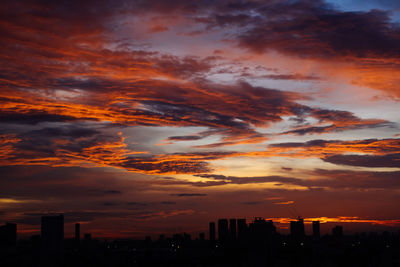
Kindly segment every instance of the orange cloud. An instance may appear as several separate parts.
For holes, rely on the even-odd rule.
[[[315,140],[302,143],[289,143],[273,144],[268,147],[267,153],[271,153],[271,155],[295,157],[324,157],[330,154],[360,153],[379,155],[384,155],[390,153],[397,153],[400,149],[400,139],[368,139],[366,140],[343,141],[337,140]]]
[[[313,221],[320,221],[320,223],[366,223],[374,225],[395,226],[399,226],[400,224],[400,220],[398,219],[387,220],[381,219],[363,219],[359,217],[351,217],[339,216],[337,217],[320,217],[304,218],[304,223],[307,224],[312,224]],[[296,220],[292,218],[288,218],[282,217],[284,218],[268,218],[265,220],[272,220],[275,222],[282,224],[290,224],[291,221]]]
[[[282,202],[277,202],[273,204],[280,205],[289,205],[294,203],[294,201],[286,201]]]

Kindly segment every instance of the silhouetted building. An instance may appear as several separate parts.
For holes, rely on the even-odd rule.
[[[256,217],[254,221],[254,222],[249,225],[249,230],[252,240],[255,241],[264,243],[268,241],[276,232],[276,228],[273,224],[272,220],[265,220],[264,218],[260,217]]]
[[[248,230],[247,228],[246,219],[238,219],[237,222],[237,226],[238,240],[244,240],[246,238]]]
[[[229,228],[230,236],[231,240],[236,240],[237,230],[236,219],[230,219],[229,222]]]
[[[174,234],[172,237],[173,241],[176,243],[183,243],[184,239],[184,236],[181,234]]]
[[[55,216],[45,216],[41,217],[41,240],[43,248],[47,250],[47,251],[51,251],[58,252],[63,250],[64,236],[64,215],[57,215]]]
[[[205,239],[205,233],[200,233],[199,236],[199,240],[204,241]]]
[[[184,233],[183,235],[185,243],[186,242],[192,241],[191,240],[191,235],[187,233]]]
[[[319,238],[320,236],[320,222],[318,221],[314,221],[312,222],[313,232],[313,237],[315,238]]]
[[[215,241],[216,239],[216,233],[215,224],[214,222],[210,222],[209,225],[209,237],[210,241]]]
[[[290,231],[292,238],[297,239],[303,239],[305,235],[304,222],[305,221],[301,218],[298,218],[298,221],[291,221],[290,224]]]
[[[91,241],[92,238],[90,233],[86,233],[85,235],[84,233],[84,241],[89,242],[87,241]],[[148,237],[149,236],[146,236],[146,241]],[[151,241],[151,238],[150,239]]]
[[[7,223],[4,225],[0,226],[0,246],[12,246],[16,245],[17,235],[17,225],[13,223]]]
[[[77,223],[75,225],[75,240],[76,244],[79,244],[80,242],[80,225],[81,224]]]
[[[338,225],[332,228],[332,234],[334,237],[339,238],[343,236],[343,227]]]
[[[220,241],[224,241],[228,240],[229,235],[228,226],[228,220],[226,219],[219,219],[218,222],[218,238]]]
[[[149,244],[152,242],[151,236],[145,236],[145,241],[148,245]],[[88,236],[91,240],[91,238],[90,234],[85,234],[84,240],[85,239],[86,241],[86,235],[90,235]]]

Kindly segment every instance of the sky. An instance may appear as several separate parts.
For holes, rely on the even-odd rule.
[[[321,220],[321,233],[328,233],[333,225],[343,225],[345,233],[361,231],[398,231],[400,224],[400,6],[398,1],[245,0],[143,0],[131,1],[99,0],[63,1],[5,0],[0,8],[0,223],[17,222],[20,237],[40,233],[40,215],[64,213],[66,236],[72,236],[74,223],[81,223],[82,232],[91,233],[93,237],[135,237],[182,232],[196,234],[207,231],[208,222],[223,218],[246,218],[249,222],[256,216],[273,219],[279,232],[287,233],[289,221],[299,217],[305,218],[307,232],[312,220]]]

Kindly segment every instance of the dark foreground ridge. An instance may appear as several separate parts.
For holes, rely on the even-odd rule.
[[[384,232],[380,234],[375,233],[350,235],[343,235],[343,226],[334,226],[331,235],[320,236],[320,225],[318,220],[312,223],[313,234],[309,236],[305,235],[304,222],[300,217],[290,223],[290,235],[282,235],[278,233],[272,221],[257,217],[252,223],[247,224],[245,219],[219,219],[217,223],[210,221],[208,239],[205,233],[200,233],[199,237],[194,239],[188,233],[176,234],[168,238],[162,235],[156,240],[147,237],[143,240],[119,239],[112,241],[103,241],[92,239],[91,234],[85,234],[81,241],[80,226],[79,222],[75,226],[75,237],[71,239],[64,239],[64,218],[63,215],[43,216],[41,220],[41,235],[32,236],[29,240],[17,240],[17,225],[10,223],[0,226],[0,266],[138,266],[194,266],[198,267],[213,266],[368,266],[400,266],[400,232],[396,233]]]

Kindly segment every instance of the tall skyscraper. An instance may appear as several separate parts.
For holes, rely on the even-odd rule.
[[[215,241],[216,239],[216,235],[215,222],[210,222],[209,225],[209,237],[210,241]]]
[[[296,234],[297,232],[297,221],[290,221],[290,234],[293,238]]]
[[[12,246],[16,245],[17,235],[17,225],[13,223],[7,223],[4,225],[0,226],[0,246],[4,246],[9,247],[7,246]]]
[[[218,238],[220,241],[224,241],[228,240],[229,236],[228,225],[228,220],[226,219],[219,219],[218,222]]]
[[[231,240],[236,240],[237,236],[237,228],[236,221],[237,223],[236,219],[230,219],[229,222],[229,228],[230,236]]]
[[[298,219],[299,235],[302,237],[306,236],[305,235],[305,233],[304,220],[301,218]]]
[[[252,240],[257,242],[259,243],[263,243],[267,242],[273,237],[276,232],[276,228],[273,224],[272,220],[265,220],[264,218],[260,217],[256,217],[254,221],[254,222],[249,225],[249,232]]]
[[[63,250],[64,234],[64,215],[57,215],[55,216],[43,216],[41,219],[41,239],[43,248],[49,251],[59,252]]]
[[[77,223],[75,225],[75,240],[76,244],[79,244],[80,242],[80,225],[81,224]]]
[[[248,230],[246,222],[246,219],[238,219],[237,222],[237,228],[238,236],[238,240],[244,240],[246,238]]]
[[[318,221],[314,221],[312,222],[313,232],[313,237],[315,238],[319,238],[320,236],[320,222]]]
[[[296,239],[303,239],[305,235],[304,222],[305,221],[301,218],[298,218],[298,221],[291,221],[290,224],[290,228],[291,236]]]

